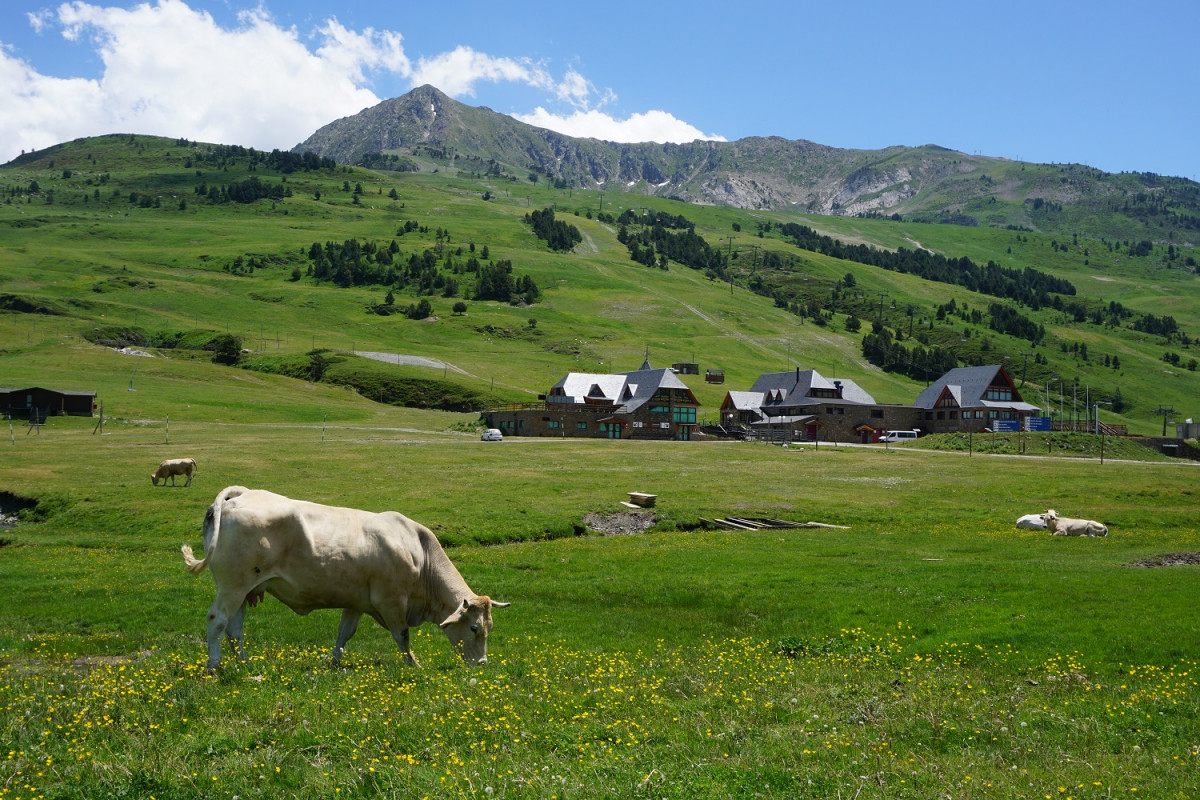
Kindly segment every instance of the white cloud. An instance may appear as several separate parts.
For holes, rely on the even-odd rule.
[[[461,46],[430,59],[421,58],[411,77],[414,85],[432,84],[447,94],[455,97],[474,96],[476,83],[481,81],[494,82],[514,82],[523,83],[539,88],[551,88],[555,82],[545,70],[528,59],[517,60],[504,57],[495,57],[476,51],[469,47]]]
[[[58,24],[63,38],[94,48],[104,67],[98,80],[65,80],[41,75],[28,64],[0,50],[0,147],[0,162],[25,149],[35,149],[82,136],[121,132],[174,136],[268,148],[289,148],[326,123],[380,102],[365,85],[364,70],[383,69],[403,74],[410,71],[397,33],[351,32],[331,20],[317,32],[321,45],[312,53],[293,29],[280,28],[261,9],[240,14],[238,25],[224,29],[206,12],[194,10],[181,0],[160,0],[126,9],[76,2],[59,5],[52,20],[40,18],[39,31]]]
[[[140,133],[252,146],[260,149],[289,148],[332,120],[356,113],[381,101],[369,87],[373,77],[395,76],[415,86],[430,83],[454,97],[473,97],[480,83],[519,83],[544,92],[547,100],[575,110],[569,116],[559,116],[540,108],[517,119],[573,135],[620,141],[688,141],[698,138],[716,139],[660,110],[617,120],[596,110],[615,100],[612,90],[600,91],[574,68],[557,81],[543,64],[527,58],[496,57],[464,46],[410,63],[400,32],[348,29],[331,16],[311,32],[311,38],[276,23],[262,5],[239,14],[236,24],[223,28],[207,11],[193,9],[186,0],[148,0],[125,8],[75,0],[26,17],[34,33],[45,36],[61,35],[73,47],[93,49],[102,67],[97,77],[48,77],[0,44],[0,163],[20,153],[80,137],[113,133]]]
[[[30,25],[36,33],[41,33],[53,19],[53,12],[47,9],[39,11],[27,13],[26,16],[29,21]]]
[[[389,31],[377,32],[370,28],[361,33],[350,31],[331,18],[321,30],[325,37],[325,42],[317,51],[317,55],[340,72],[353,76],[358,83],[366,81],[361,67],[380,68],[405,76],[411,75],[412,71],[409,60],[403,49],[402,42],[403,37],[398,33]]]
[[[23,150],[34,150],[87,134],[78,131],[77,122],[103,113],[98,84],[94,81],[79,79],[62,79],[40,75],[26,63],[13,57],[0,47],[0,107],[5,110],[0,116],[0,163],[16,156]]]
[[[553,114],[540,106],[529,114],[512,114],[514,118],[531,125],[549,129],[569,136],[591,138],[617,142],[634,142],[685,143],[700,139],[704,140],[725,141],[723,136],[706,133],[664,111],[656,110],[633,114],[623,121],[596,110],[575,112],[567,116]]]

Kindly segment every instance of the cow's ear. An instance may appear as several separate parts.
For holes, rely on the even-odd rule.
[[[444,628],[460,620],[468,612],[470,607],[469,600],[464,598],[461,605],[448,617],[444,621],[440,623],[439,627]]]

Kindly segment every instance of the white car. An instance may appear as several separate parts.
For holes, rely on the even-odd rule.
[[[915,440],[920,436],[917,430],[897,430],[895,431],[890,431],[883,437],[881,441],[886,442],[895,442]]]
[[[498,429],[488,429],[481,434],[481,441],[503,441],[503,433]]]

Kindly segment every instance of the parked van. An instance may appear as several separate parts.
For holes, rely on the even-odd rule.
[[[920,436],[918,430],[898,430],[896,431],[888,431],[881,441],[886,442],[896,442],[914,440]]]

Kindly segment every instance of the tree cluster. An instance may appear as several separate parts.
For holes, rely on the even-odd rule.
[[[967,258],[950,258],[923,250],[909,250],[904,247],[893,253],[865,245],[844,243],[797,223],[787,223],[781,226],[781,232],[800,248],[836,258],[918,276],[930,280],[956,285],[996,297],[1012,299],[1027,306],[1038,307],[1049,303],[1049,293],[1075,296],[1077,290],[1070,282],[1029,267],[1020,270],[1002,267],[991,260],[983,267]]]
[[[412,172],[419,171],[419,167],[409,159],[393,153],[389,154],[374,152],[362,154],[357,161],[362,166],[368,169],[401,172]]]
[[[500,260],[483,266],[479,271],[475,286],[474,298],[478,300],[495,300],[503,302],[511,302],[522,300],[528,304],[535,303],[540,296],[540,291],[533,280],[527,275],[514,280],[511,261],[507,260]]]
[[[1160,317],[1153,314],[1147,314],[1132,323],[1131,328],[1136,331],[1162,336],[1169,341],[1179,333],[1179,327],[1175,319],[1169,315]]]
[[[203,148],[199,148],[190,155],[185,165],[190,169],[194,164],[208,164],[216,168],[222,168],[231,162],[246,161],[252,170],[260,165],[285,174],[301,171],[313,171],[321,169],[332,170],[338,166],[333,159],[319,156],[311,152],[301,154],[275,149],[269,153],[237,145],[211,145]],[[187,139],[176,141],[181,146],[191,146]]]
[[[280,183],[267,183],[254,176],[240,182],[221,186],[209,185],[205,182],[198,184],[195,189],[196,194],[207,199],[211,203],[219,203],[236,202],[246,204],[262,199],[282,200],[291,196],[291,189]]]
[[[895,372],[919,380],[925,380],[932,376],[938,376],[957,366],[957,358],[953,353],[936,346],[927,349],[919,345],[909,348],[896,341],[887,328],[875,321],[872,331],[864,336],[861,344],[863,356],[871,363],[888,372]]]
[[[727,262],[725,257],[694,232],[694,224],[681,216],[674,216],[650,210],[640,218],[627,209],[617,220],[620,225],[617,239],[629,249],[632,260],[645,265],[666,268],[667,258],[694,269],[710,271],[714,276],[724,277]],[[628,223],[642,221],[646,222],[637,233],[629,233]]]
[[[1036,345],[1042,342],[1045,337],[1045,329],[1043,325],[1035,323],[1009,306],[998,303],[990,303],[988,309],[990,320],[989,327],[993,330],[1027,340]]]
[[[472,253],[464,253],[463,248],[447,248],[440,241],[436,248],[427,248],[404,259],[395,238],[387,245],[351,239],[340,242],[313,243],[305,253],[311,263],[307,274],[318,282],[332,282],[341,287],[380,285],[400,289],[409,289],[419,296],[439,293],[443,297],[456,297],[464,290],[459,276],[475,274],[472,298],[512,302],[520,299],[533,304],[540,296],[540,290],[529,275],[513,278],[511,260],[482,263]],[[375,308],[380,313],[395,313],[393,301]],[[487,258],[487,247],[483,246],[482,255]],[[420,314],[419,305],[412,310]]]
[[[525,215],[524,221],[531,225],[534,232],[540,239],[545,240],[552,251],[569,251],[582,241],[582,235],[576,227],[560,220],[556,220],[553,209],[546,208],[539,211],[534,211]]]

